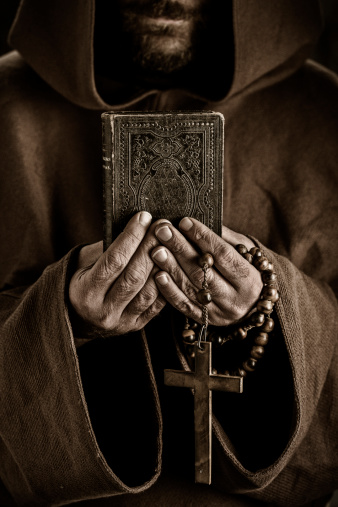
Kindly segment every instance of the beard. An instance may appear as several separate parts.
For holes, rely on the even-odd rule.
[[[171,75],[181,70],[194,60],[194,54],[193,45],[185,43],[178,44],[176,40],[175,47],[169,43],[165,44],[161,41],[155,39],[159,37],[152,35],[144,35],[134,40],[135,43],[132,48],[132,61],[135,67],[152,75]]]
[[[205,8],[190,8],[176,0],[150,0],[138,1],[128,0],[123,2],[123,7],[120,11],[124,50],[126,50],[134,66],[141,72],[151,76],[163,77],[177,73],[194,61],[198,50],[198,41],[202,39],[205,31],[205,23],[206,15]]]

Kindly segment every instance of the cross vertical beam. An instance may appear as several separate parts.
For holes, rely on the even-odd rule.
[[[195,437],[195,482],[207,484],[211,484],[211,457],[212,435],[212,390],[243,393],[243,378],[241,377],[212,374],[212,344],[209,342],[201,342],[201,349],[196,342],[194,346],[195,352],[195,372],[170,370],[164,370],[164,383],[168,386],[185,387],[193,389],[194,393],[194,415]]]
[[[195,482],[199,482],[207,484],[211,484],[211,455],[212,433],[212,393],[209,387],[209,376],[211,372],[211,343],[207,342],[203,342],[201,350],[197,346],[198,352],[195,351],[195,378],[194,401],[194,415],[195,437]]]

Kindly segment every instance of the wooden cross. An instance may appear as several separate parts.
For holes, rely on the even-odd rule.
[[[195,372],[186,371],[168,370],[164,370],[164,383],[168,386],[186,387],[194,390],[194,415],[195,437],[195,482],[207,484],[211,484],[211,453],[212,431],[212,390],[243,393],[243,378],[241,377],[212,374],[212,351],[210,342],[201,342],[201,349],[196,342],[194,346],[195,354]]]

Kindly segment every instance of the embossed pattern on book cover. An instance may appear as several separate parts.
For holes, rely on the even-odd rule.
[[[224,120],[222,114],[210,112],[185,112],[156,112],[152,113],[110,112],[102,114],[103,130],[103,144],[105,203],[105,245],[108,246],[135,212],[142,210],[150,211],[154,220],[160,218],[166,218],[176,225],[181,218],[188,215],[197,219],[221,235],[222,219],[224,128]]]

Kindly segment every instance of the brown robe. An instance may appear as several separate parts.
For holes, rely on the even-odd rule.
[[[1,244],[0,285],[1,385],[1,505],[11,505],[10,497],[19,505],[64,505],[83,500],[82,505],[161,505],[166,506],[261,505],[300,506],[324,497],[338,487],[338,392],[337,321],[338,181],[338,77],[309,60],[305,62],[318,31],[318,11],[313,0],[234,1],[235,68],[232,89],[216,100],[209,100],[185,90],[127,89],[117,68],[115,81],[110,83],[110,104],[105,103],[96,90],[93,61],[94,0],[23,0],[10,37],[15,50],[0,59]],[[139,334],[94,341],[76,351],[68,310],[67,285],[79,245],[98,241],[102,238],[100,112],[110,109],[153,110],[189,109],[222,111],[226,122],[225,146],[224,223],[231,229],[255,237],[276,267],[281,297],[277,305],[277,330],[256,373],[245,382],[245,394],[237,396],[225,393],[215,395],[213,470],[212,487],[193,484],[192,396],[189,390],[162,387],[162,367],[179,368],[168,326],[169,310],[147,327],[148,344]],[[218,73],[225,66],[220,53]]]

